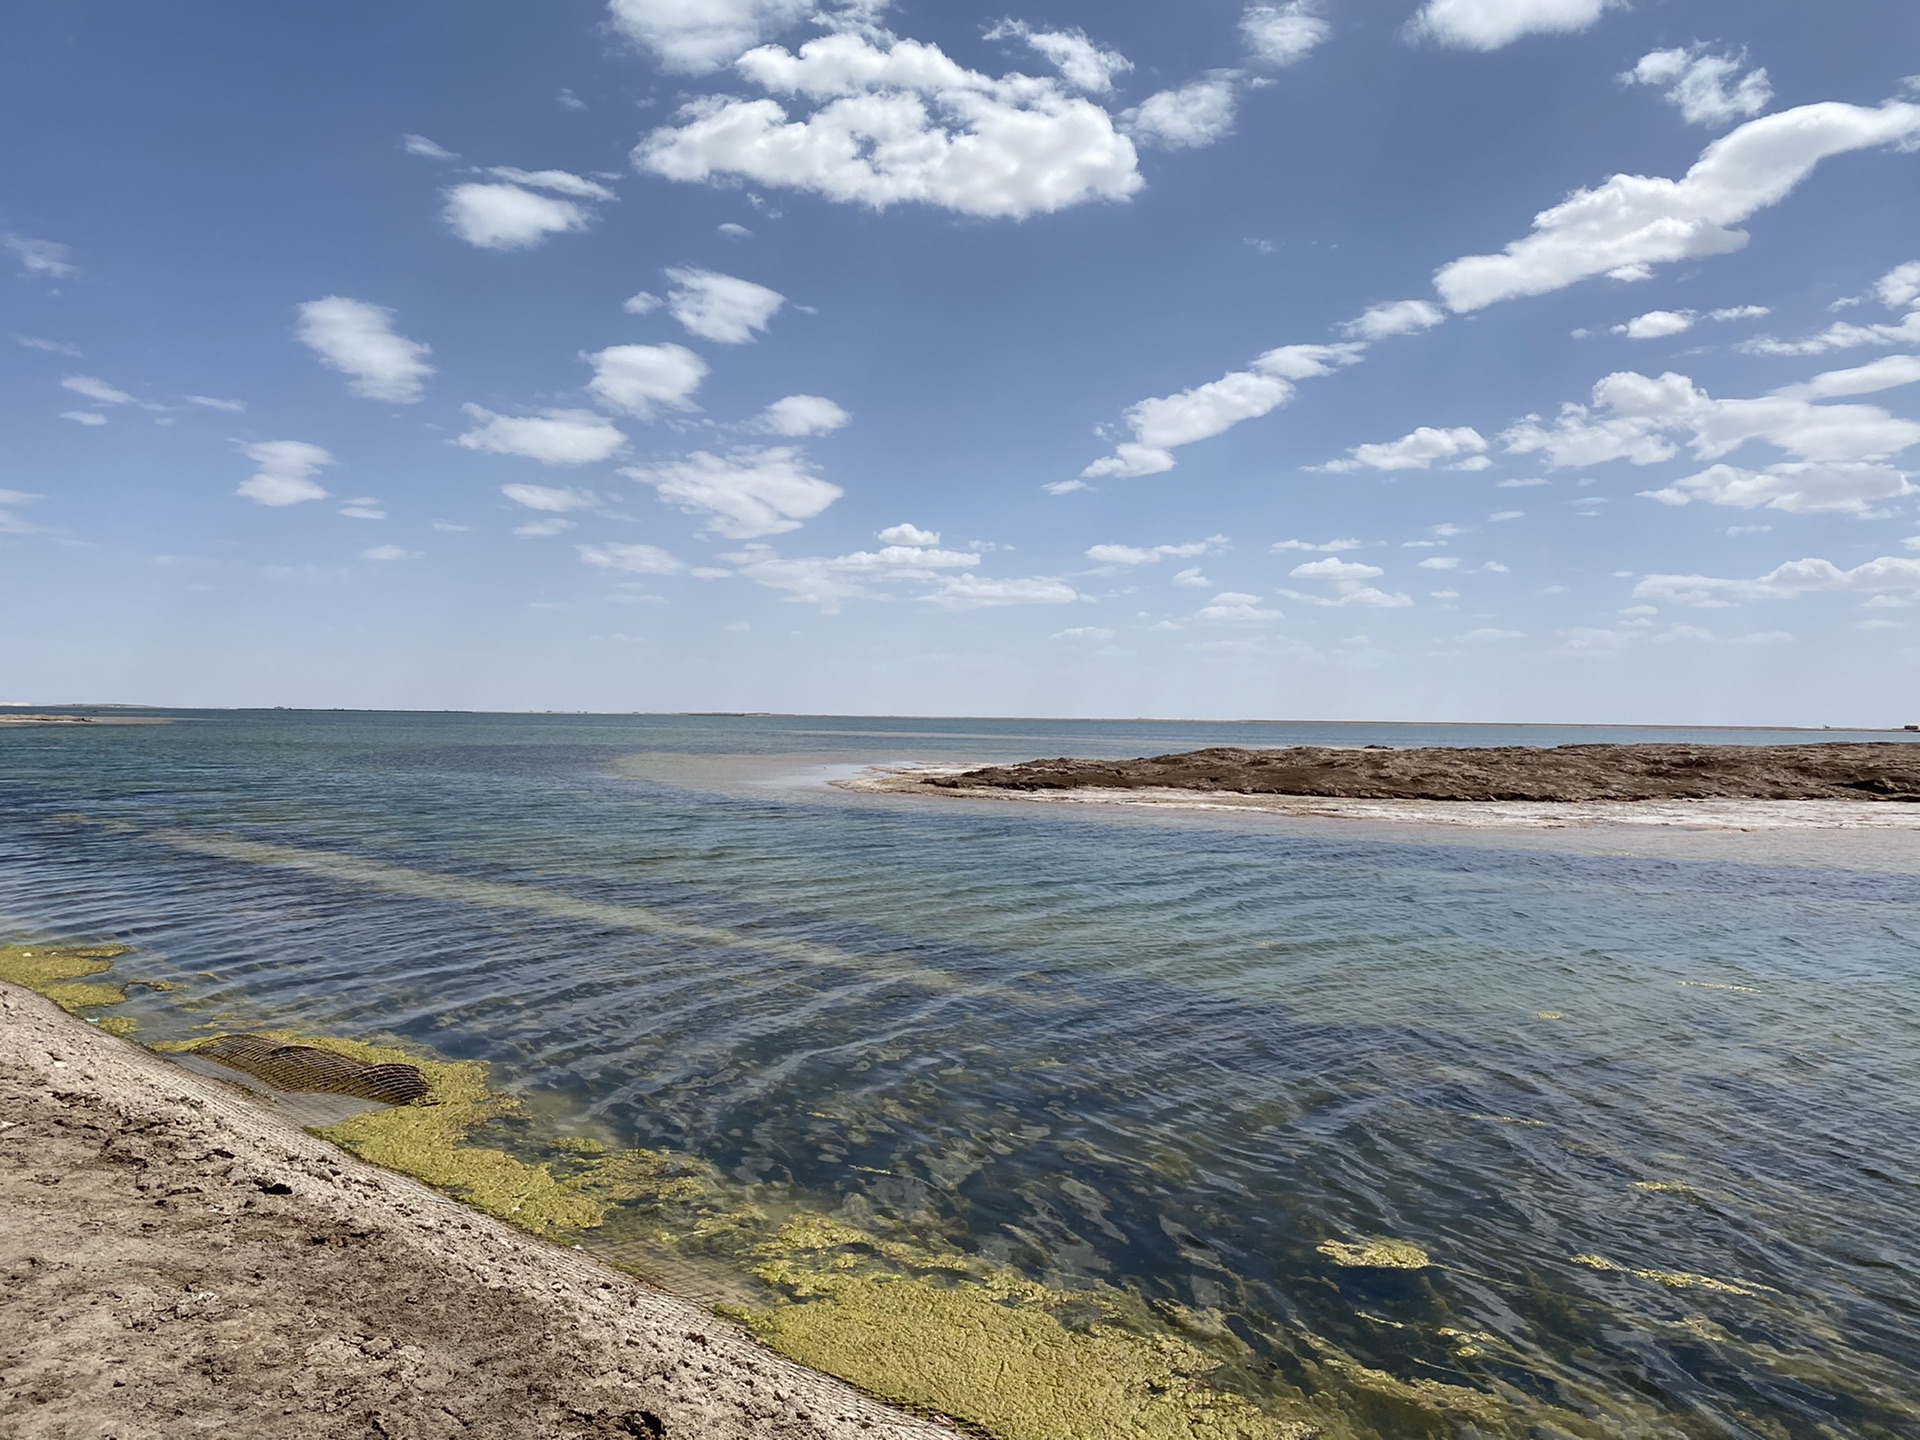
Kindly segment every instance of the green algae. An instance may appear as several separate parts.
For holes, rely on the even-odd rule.
[[[127,984],[90,983],[90,978],[110,971],[113,961],[131,950],[123,945],[73,946],[0,946],[0,979],[39,993],[73,1015],[125,1002]],[[111,1033],[127,1035],[137,1028],[137,1023],[125,1017],[116,1017],[100,1024]]]
[[[1411,1242],[1373,1237],[1356,1244],[1331,1240],[1321,1242],[1315,1249],[1342,1267],[1405,1270],[1421,1270],[1433,1263],[1426,1251]]]
[[[967,1257],[877,1239],[864,1230],[816,1216],[801,1216],[756,1248],[754,1273],[783,1293],[788,1303],[738,1315],[760,1339],[790,1357],[848,1380],[882,1399],[966,1421],[1006,1440],[1303,1440],[1321,1430],[1315,1421],[1276,1419],[1247,1399],[1210,1383],[1223,1362],[1189,1340],[1162,1328],[1139,1328],[1133,1298],[1113,1290],[1056,1290]]]
[[[1674,1290],[1694,1289],[1749,1298],[1758,1298],[1758,1292],[1779,1293],[1771,1287],[1754,1282],[1742,1283],[1722,1280],[1692,1272],[1626,1267],[1594,1254],[1581,1254],[1571,1257],[1572,1263],[1603,1273],[1620,1273],[1659,1283]]]

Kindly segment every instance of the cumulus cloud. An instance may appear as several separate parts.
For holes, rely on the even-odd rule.
[[[1284,619],[1284,612],[1268,606],[1264,597],[1256,594],[1229,591],[1215,595],[1208,603],[1195,611],[1194,618],[1204,623],[1219,624],[1263,624]]]
[[[458,437],[458,444],[471,450],[529,458],[546,465],[582,465],[608,460],[625,448],[626,436],[603,417],[591,411],[576,409],[547,409],[534,416],[507,416],[468,402],[462,409],[477,423],[476,428]]]
[[[410,133],[402,136],[401,148],[408,154],[437,161],[451,161],[458,158],[457,154],[446,149],[427,137]]]
[[[1636,585],[1633,594],[1638,599],[1711,607],[1743,601],[1792,599],[1815,593],[1848,593],[1878,595],[1912,595],[1920,591],[1920,560],[1882,556],[1845,570],[1824,559],[1807,558],[1785,564],[1755,579],[1716,578],[1699,575],[1649,574]]]
[[[1892,101],[1875,109],[1827,101],[1767,115],[1747,122],[1709,145],[1681,180],[1620,174],[1595,189],[1582,190],[1536,216],[1531,234],[1507,245],[1501,254],[1467,256],[1441,267],[1434,280],[1447,307],[1462,314],[1511,298],[1547,293],[1600,274],[1623,279],[1645,279],[1653,265],[1728,253],[1742,248],[1750,237],[1736,225],[1786,197],[1823,159],[1861,149],[1908,142],[1920,135],[1920,105]]]
[[[1154,94],[1120,117],[1126,133],[1142,144],[1161,149],[1199,148],[1214,143],[1232,132],[1235,116],[1236,88],[1230,75],[1215,75]]]
[[[24,277],[54,280],[68,278],[78,273],[78,268],[67,259],[71,248],[57,242],[31,238],[12,233],[0,234],[0,246],[13,255],[22,267],[20,272]]]
[[[716,233],[724,239],[733,240],[753,239],[754,232],[748,228],[735,222],[725,222],[716,227]]]
[[[515,537],[523,539],[544,538],[552,538],[575,528],[574,522],[558,516],[550,516],[546,518],[527,521],[515,527],[512,532]]]
[[[526,484],[510,484],[501,487],[501,493],[517,504],[533,510],[554,513],[563,513],[591,508],[600,502],[594,492],[565,487],[555,487]]]
[[[470,182],[451,187],[445,193],[444,218],[457,236],[474,247],[503,251],[536,247],[552,234],[584,230],[589,222],[589,212],[575,201],[542,194],[515,184]]]
[[[417,403],[421,398],[422,383],[435,371],[425,358],[432,352],[428,346],[399,335],[393,328],[394,311],[373,304],[337,295],[298,305],[297,338],[317,355],[325,365],[348,376],[350,388],[362,397],[392,403]]]
[[[1623,324],[1612,326],[1612,333],[1624,335],[1631,339],[1640,340],[1663,338],[1683,333],[1691,329],[1698,317],[1696,312],[1689,310],[1677,311],[1657,310],[1644,313]]]
[[[1257,358],[1248,370],[1231,372],[1216,381],[1177,394],[1144,400],[1129,408],[1125,417],[1136,438],[1116,446],[1115,454],[1092,463],[1081,472],[1084,477],[1137,476],[1165,472],[1176,464],[1171,449],[1218,435],[1241,421],[1268,414],[1294,397],[1296,380],[1320,376],[1359,361],[1367,348],[1361,342],[1330,345],[1293,345],[1269,351]]]
[[[1422,426],[1395,441],[1364,444],[1350,450],[1348,459],[1332,461],[1317,468],[1338,473],[1352,472],[1364,468],[1386,471],[1428,468],[1436,461],[1465,456],[1477,457],[1487,450],[1488,442],[1472,427],[1445,429]]]
[[[1694,501],[1747,509],[1763,507],[1790,512],[1842,513],[1865,517],[1882,513],[1885,502],[1917,493],[1905,474],[1894,466],[1877,462],[1786,462],[1755,471],[1721,463],[1642,495],[1672,505],[1685,505]]]
[[[1241,35],[1252,58],[1263,65],[1284,67],[1297,63],[1328,38],[1331,28],[1317,13],[1319,6],[1312,0],[1281,0],[1281,3],[1251,3],[1244,9],[1240,22]]]
[[[1591,27],[1608,8],[1624,5],[1625,0],[1426,0],[1409,27],[1412,33],[1431,38],[1447,45],[1483,51],[1494,51],[1530,34],[1574,33]]]
[[[1115,638],[1115,631],[1103,627],[1075,626],[1053,633],[1049,638],[1056,641],[1106,642]]]
[[[585,356],[595,373],[587,388],[605,407],[646,420],[653,420],[661,410],[696,410],[692,398],[709,372],[708,365],[700,356],[682,346],[670,343],[658,345],[626,345],[613,347]]]
[[[1899,265],[1880,278],[1874,286],[1875,293],[1884,305],[1895,310],[1913,306],[1920,301],[1920,261],[1911,261]]]
[[[1351,339],[1370,341],[1421,331],[1442,323],[1446,314],[1440,307],[1430,302],[1418,300],[1406,300],[1375,305],[1355,320],[1347,322],[1340,327],[1341,333]]]
[[[1118,52],[1100,47],[1078,29],[1057,32],[1035,31],[1024,22],[1007,20],[989,29],[984,37],[989,40],[1016,39],[1023,41],[1055,67],[1066,82],[1077,89],[1092,93],[1107,93],[1113,89],[1113,77],[1133,70],[1133,63]]]
[[[1275,542],[1270,548],[1273,553],[1301,552],[1337,554],[1360,548],[1363,544],[1360,540],[1347,538],[1315,543],[1292,539]]]
[[[1003,579],[986,579],[964,572],[943,578],[939,588],[916,598],[944,610],[960,611],[1021,605],[1073,603],[1084,598],[1067,582],[1053,577],[1027,577]]]
[[[624,470],[624,474],[655,487],[663,501],[704,517],[704,530],[730,539],[754,539],[790,531],[822,512],[845,493],[841,488],[819,477],[797,447],[737,447],[723,456],[699,450],[679,460]]]
[[[1098,565],[1113,566],[1134,566],[1154,564],[1165,558],[1194,558],[1214,552],[1226,544],[1226,537],[1217,535],[1202,541],[1144,547],[1115,544],[1097,544],[1086,550],[1086,558]]]
[[[840,33],[812,40],[795,52],[768,45],[741,55],[733,66],[743,79],[794,106],[793,114],[776,98],[701,97],[643,139],[632,156],[636,169],[681,182],[717,184],[738,180],[817,193],[831,200],[882,209],[901,203],[921,203],[982,217],[1018,218],[1093,201],[1126,199],[1141,187],[1134,147],[1101,107],[1066,91],[1058,80],[1014,74],[996,78],[964,68],[935,46],[910,40],[876,42],[856,33]]]
[[[1369,583],[1385,574],[1381,568],[1359,562],[1344,561],[1330,557],[1295,566],[1289,577],[1324,582],[1331,588],[1331,596],[1290,591],[1281,592],[1289,597],[1324,606],[1359,606],[1371,608],[1402,608],[1412,604],[1411,597],[1404,594],[1383,592]]]
[[[584,563],[600,568],[635,574],[662,575],[676,574],[686,569],[684,563],[663,549],[645,543],[616,543],[601,545],[580,545],[576,547]]]
[[[831,557],[782,557],[770,547],[760,543],[721,557],[738,567],[738,573],[760,585],[786,593],[790,600],[816,604],[831,614],[848,600],[883,598],[892,587],[908,586],[924,595],[947,589],[955,576],[976,570],[982,559],[977,553],[940,549],[938,535],[901,524],[879,533],[884,548]]]
[[[812,0],[608,0],[612,24],[636,44],[650,50],[666,69],[698,74],[717,70],[766,38],[776,35],[807,18],[813,9]]]
[[[817,395],[795,394],[775,401],[762,412],[755,423],[761,429],[769,433],[795,438],[828,434],[849,424],[852,417],[845,409],[830,399]]]
[[[243,452],[258,468],[257,472],[239,485],[235,493],[265,506],[283,507],[326,498],[328,492],[313,479],[320,469],[336,463],[330,453],[317,445],[291,440],[277,440],[243,446]]]
[[[692,335],[719,343],[738,344],[751,342],[757,333],[764,332],[772,318],[785,302],[785,297],[773,289],[739,278],[701,269],[679,268],[665,272],[674,283],[665,302],[670,314]]]
[[[641,291],[628,298],[623,304],[623,308],[627,313],[635,315],[646,315],[659,310],[665,303],[660,296],[646,291]]]
[[[1532,415],[1500,435],[1509,453],[1539,453],[1556,469],[1622,459],[1641,466],[1670,459],[1679,452],[1672,436],[1685,435],[1696,459],[1719,460],[1754,439],[1768,443],[1799,460],[1823,465],[1885,459],[1920,442],[1920,425],[1869,405],[1816,404],[1805,396],[1819,381],[1752,399],[1715,400],[1686,376],[1668,372],[1655,379],[1633,372],[1615,372],[1594,385],[1592,406],[1567,404],[1551,425]]]
[[[1619,76],[1622,83],[1664,87],[1664,99],[1679,109],[1684,119],[1693,124],[1719,127],[1760,114],[1772,100],[1772,89],[1764,67],[1740,75],[1746,59],[1744,51],[1737,54],[1714,54],[1704,44],[1656,51],[1643,56],[1632,69]]]
[[[936,547],[940,544],[941,536],[939,532],[927,530],[910,523],[903,523],[886,528],[876,533],[876,538],[887,546]]]

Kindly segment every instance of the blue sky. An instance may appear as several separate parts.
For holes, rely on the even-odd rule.
[[[0,461],[0,701],[1837,724],[1920,722],[1920,203],[1920,13],[1908,1],[1689,3],[1685,0],[1202,0],[981,9],[874,1],[816,13],[804,0],[137,6],[17,0],[3,21],[4,452]]]

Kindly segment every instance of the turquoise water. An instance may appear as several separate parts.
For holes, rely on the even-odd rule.
[[[1906,1437],[1920,1430],[1920,876],[1886,847],[1555,844],[1493,835],[1455,843],[1396,827],[1062,813],[1057,807],[853,796],[819,779],[872,761],[1140,754],[1212,744],[1490,744],[1606,739],[1806,740],[1806,735],[1500,728],[720,717],[465,716],[174,712],[166,725],[0,730],[0,925],[14,937],[128,940],[143,974],[184,988],[131,1003],[153,1039],[206,1021],[404,1038],[484,1060],[556,1123],[704,1157],[740,1184],[777,1188],[804,1207],[932,1232],[1053,1286],[1103,1284],[1228,1319],[1237,1384],[1340,1396],[1355,1435]],[[1436,1263],[1415,1273],[1341,1267],[1316,1247],[1374,1236],[1418,1243]],[[1515,1419],[1465,1418],[1458,1398],[1425,1404],[1324,1361],[1330,1352],[1410,1388],[1432,1382],[1494,1397]]]

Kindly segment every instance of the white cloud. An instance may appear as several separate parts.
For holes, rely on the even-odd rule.
[[[1363,468],[1387,471],[1428,468],[1436,461],[1464,455],[1478,456],[1488,448],[1488,442],[1472,427],[1445,429],[1422,426],[1395,441],[1360,445],[1349,451],[1350,459],[1332,461],[1318,468],[1338,473],[1350,472]]]
[[[1049,577],[1032,577],[990,580],[965,572],[943,578],[938,589],[916,598],[942,609],[958,611],[1032,604],[1059,604],[1072,603],[1084,598],[1065,581]]]
[[[468,402],[462,409],[479,425],[458,438],[457,444],[472,450],[528,458],[547,465],[579,465],[604,461],[619,453],[626,445],[626,436],[602,416],[590,411],[575,409],[547,409],[534,416],[506,416]]]
[[[1748,645],[1772,645],[1792,642],[1794,637],[1790,633],[1781,631],[1766,631],[1753,633],[1733,638],[1730,643]]]
[[[1341,325],[1340,332],[1349,338],[1371,341],[1421,331],[1442,323],[1446,314],[1440,307],[1430,302],[1418,300],[1406,300],[1375,305],[1358,318]]]
[[[61,243],[31,238],[12,233],[0,234],[0,244],[22,264],[21,274],[31,278],[58,279],[67,278],[78,273],[77,267],[68,261],[69,247]]]
[[[1140,401],[1125,413],[1136,439],[1116,445],[1115,454],[1087,466],[1081,474],[1086,477],[1147,475],[1173,469],[1172,448],[1212,437],[1247,419],[1265,415],[1293,398],[1296,380],[1319,376],[1359,361],[1367,347],[1361,342],[1331,345],[1293,345],[1265,352],[1245,371],[1231,372],[1218,380],[1177,394]]]
[[[805,19],[813,9],[812,0],[609,0],[610,17],[615,27],[635,43],[652,51],[666,69],[703,74],[725,65],[762,40],[779,33]]]
[[[562,513],[592,508],[600,502],[594,492],[565,487],[555,487],[527,484],[510,484],[501,487],[501,493],[517,504],[536,511]]]
[[[387,519],[387,512],[381,508],[378,500],[371,497],[359,497],[348,502],[339,512],[345,518],[367,521],[381,521]]]
[[[743,279],[701,269],[683,268],[665,272],[674,283],[667,298],[667,309],[689,333],[718,343],[735,344],[752,342],[757,332],[763,332],[786,298],[777,291]]]
[[[1427,0],[1409,26],[1414,34],[1427,36],[1447,45],[1484,51],[1497,50],[1529,34],[1581,32],[1596,22],[1607,8],[1624,4],[1626,0]]]
[[[501,183],[465,183],[447,189],[444,218],[460,239],[480,249],[507,250],[530,248],[541,244],[548,235],[583,230],[589,222],[589,213],[574,201],[543,195],[517,185]]]
[[[1211,588],[1213,583],[1203,572],[1201,567],[1193,566],[1176,572],[1171,578],[1171,583],[1185,587],[1198,588]]]
[[[1743,305],[1716,309],[1708,313],[1708,319],[1718,322],[1725,322],[1763,318],[1771,313],[1769,307],[1757,305]]]
[[[771,46],[749,51],[734,64],[743,78],[769,92],[789,97],[802,112],[795,120],[778,100],[712,96],[697,99],[641,141],[632,154],[635,168],[681,182],[718,184],[736,179],[818,193],[832,200],[878,208],[918,202],[977,216],[1019,218],[1100,199],[1123,200],[1140,188],[1136,151],[1101,107],[1064,91],[1058,81],[1013,74],[997,79],[959,66],[935,46],[905,39],[880,46],[857,34],[842,33],[811,40],[795,53]]]
[[[1920,260],[1901,264],[1880,278],[1875,285],[1875,292],[1884,305],[1895,310],[1913,306],[1920,301]]]
[[[1296,566],[1290,573],[1290,577],[1327,582],[1333,589],[1333,598],[1290,591],[1283,592],[1290,597],[1325,606],[1343,606],[1356,605],[1373,608],[1401,608],[1411,605],[1411,597],[1404,594],[1384,592],[1367,583],[1385,574],[1380,567],[1330,557]]]
[[[545,190],[572,198],[611,201],[616,198],[614,192],[600,183],[563,170],[552,169],[537,171],[529,171],[507,166],[495,166],[485,171],[490,177],[517,185]]]
[[[1163,149],[1185,149],[1209,146],[1232,132],[1235,116],[1236,88],[1230,76],[1216,75],[1154,94],[1119,118],[1126,133],[1143,145]]]
[[[1790,512],[1827,512],[1867,516],[1878,514],[1884,502],[1917,493],[1904,472],[1884,463],[1864,462],[1779,463],[1758,472],[1721,463],[1643,495],[1671,505],[1684,505],[1696,501],[1747,509],[1765,507]]]
[[[1473,643],[1486,643],[1525,638],[1524,632],[1488,627],[1483,627],[1465,633],[1460,638],[1465,641]]]
[[[733,222],[724,222],[716,227],[716,233],[724,239],[733,240],[750,239],[754,237],[754,232],[743,225]]]
[[[575,528],[575,522],[556,516],[550,516],[543,519],[527,521],[513,528],[512,535],[520,539],[553,538]]]
[[[605,407],[646,420],[653,420],[661,409],[688,411],[697,408],[691,400],[710,370],[701,356],[675,343],[656,345],[619,345],[585,356],[595,373],[587,388]]]
[[[775,401],[763,411],[756,422],[759,428],[773,434],[790,437],[804,437],[831,433],[850,423],[852,417],[845,409],[826,397],[796,393]]]
[[[1194,618],[1206,623],[1221,624],[1262,624],[1285,619],[1283,611],[1268,607],[1264,598],[1256,594],[1229,591],[1218,594],[1204,606],[1195,611]]]
[[[190,403],[201,407],[229,413],[240,413],[246,409],[245,403],[237,400],[198,395],[189,395],[184,398]]]
[[[1872,393],[1920,381],[1920,355],[1894,355],[1852,368],[1824,372],[1801,384],[1786,386],[1774,392],[1777,396],[1815,399],[1827,399]]]
[[[99,412],[77,410],[61,411],[59,417],[87,427],[103,426],[109,423],[107,417]]]
[[[368,561],[379,562],[393,562],[408,558],[409,553],[402,546],[395,544],[383,544],[362,551],[362,558]]]
[[[131,404],[136,403],[132,395],[119,389],[96,377],[84,375],[72,375],[63,378],[60,383],[63,388],[101,404]]]
[[[1824,101],[1751,120],[1709,145],[1681,180],[1620,174],[1594,189],[1582,190],[1536,216],[1532,232],[1495,255],[1466,256],[1442,267],[1434,278],[1441,297],[1454,312],[1469,312],[1506,299],[1551,292],[1592,276],[1608,274],[1625,279],[1645,278],[1653,264],[1724,254],[1744,247],[1749,236],[1736,225],[1786,197],[1823,159],[1856,150],[1912,141],[1920,132],[1920,105],[1892,101],[1875,109]]]
[[[1437,556],[1418,561],[1418,568],[1436,570],[1454,570],[1459,568],[1462,562],[1458,557],[1443,557]]]
[[[1500,435],[1510,453],[1542,453],[1553,468],[1589,465],[1620,458],[1642,466],[1673,458],[1678,448],[1668,436],[1685,433],[1696,459],[1717,460],[1753,440],[1765,441],[1799,460],[1825,464],[1884,459],[1920,442],[1920,423],[1896,418],[1874,405],[1816,405],[1791,388],[1753,399],[1714,400],[1685,376],[1669,372],[1656,379],[1632,372],[1616,372],[1595,384],[1592,407],[1568,404],[1551,426],[1532,415]]]
[[[955,574],[973,570],[981,564],[979,554],[939,549],[937,536],[909,525],[891,527],[880,534],[885,547],[878,551],[861,551],[842,556],[785,558],[765,545],[757,544],[721,557],[738,566],[741,574],[759,585],[786,592],[792,600],[820,605],[824,611],[835,612],[845,600],[880,598],[886,591],[874,588],[901,584],[946,588]]]
[[[1533,488],[1551,485],[1551,481],[1544,478],[1526,478],[1507,479],[1495,482],[1495,488],[1508,489]]]
[[[14,339],[17,344],[25,348],[61,355],[70,358],[81,358],[82,350],[76,345],[33,336],[15,335]]]
[[[322,363],[348,376],[351,390],[365,398],[392,403],[417,403],[424,380],[435,372],[426,360],[430,347],[397,334],[393,328],[393,311],[369,303],[336,295],[298,305],[297,339],[317,354]]]
[[[572,112],[584,112],[589,106],[569,87],[563,87],[556,93],[556,102],[562,108]]]
[[[1106,628],[1081,626],[1068,628],[1054,633],[1048,638],[1058,641],[1106,642],[1115,638],[1115,631]]]
[[[1194,558],[1211,553],[1226,543],[1224,536],[1214,536],[1202,541],[1142,547],[1117,544],[1096,544],[1086,551],[1086,558],[1100,565],[1136,566],[1156,563],[1165,558]]]
[[[1489,522],[1496,523],[1502,523],[1524,518],[1525,512],[1516,510],[1504,510],[1491,513],[1488,517]]]
[[[661,308],[665,303],[660,296],[646,291],[640,291],[623,302],[623,308],[627,313],[635,315],[644,315],[652,313]]]
[[[1716,578],[1697,575],[1650,574],[1639,582],[1633,593],[1636,598],[1707,607],[1748,600],[1785,600],[1812,593],[1909,594],[1920,592],[1920,560],[1882,556],[1845,571],[1826,559],[1810,558],[1789,562],[1753,580]]]
[[[1006,20],[986,31],[986,40],[1020,39],[1055,66],[1065,81],[1080,90],[1092,93],[1106,93],[1112,90],[1113,77],[1131,71],[1134,64],[1117,51],[1101,48],[1078,29],[1059,32],[1036,32],[1024,22]]]
[[[1773,93],[1765,69],[1755,69],[1740,77],[1746,54],[1720,55],[1710,53],[1704,45],[1655,51],[1643,56],[1632,69],[1619,76],[1622,83],[1665,87],[1664,98],[1676,107],[1689,123],[1720,127],[1761,113],[1771,101]]]
[[[458,158],[457,154],[446,149],[425,136],[409,133],[402,136],[401,147],[406,154],[438,161],[450,161]]]
[[[686,568],[684,563],[665,550],[645,543],[616,543],[603,545],[580,545],[576,547],[584,562],[595,567],[635,574],[666,575],[679,573]]]
[[[293,440],[278,440],[243,446],[243,453],[259,467],[257,472],[238,487],[235,493],[269,507],[283,507],[326,498],[327,492],[312,478],[321,468],[336,463],[330,453],[319,446]]]
[[[822,512],[845,492],[839,487],[819,477],[799,449],[792,447],[737,447],[723,456],[699,450],[680,460],[628,469],[622,473],[654,486],[664,501],[686,511],[707,516],[703,529],[731,539],[751,539],[788,532]]]
[[[876,537],[884,544],[890,546],[923,547],[938,547],[941,537],[940,533],[923,529],[910,523],[905,522],[878,531]]]
[[[1317,544],[1294,539],[1275,542],[1270,548],[1273,553],[1278,554],[1294,551],[1335,554],[1361,548],[1362,542],[1357,539],[1336,539]]]
[[[1262,64],[1279,67],[1289,66],[1304,58],[1328,38],[1331,26],[1317,14],[1318,6],[1313,0],[1282,0],[1275,4],[1258,0],[1246,6],[1240,21],[1241,34],[1253,58]]]
[[[1623,324],[1612,327],[1612,333],[1621,334],[1636,340],[1657,339],[1683,333],[1691,329],[1698,317],[1692,310],[1677,311],[1657,310],[1644,313]]]

